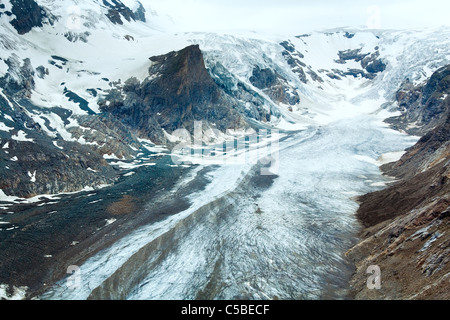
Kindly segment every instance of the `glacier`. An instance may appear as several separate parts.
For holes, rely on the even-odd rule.
[[[279,174],[268,187],[259,188],[248,182],[259,175],[248,165],[225,165],[214,170],[209,175],[211,181],[203,191],[190,195],[192,202],[190,208],[160,223],[144,226],[93,257],[80,266],[82,287],[75,290],[66,289],[65,280],[41,297],[45,299],[76,299],[99,298],[128,299],[262,299],[316,299],[345,297],[345,282],[352,271],[345,261],[344,254],[354,241],[358,225],[353,214],[358,207],[353,197],[378,189],[376,183],[388,183],[393,181],[380,175],[377,164],[366,159],[377,160],[382,154],[403,149],[415,143],[416,139],[386,128],[377,116],[359,116],[354,118],[336,121],[324,127],[305,130],[280,143]],[[191,173],[196,175],[200,168]]]

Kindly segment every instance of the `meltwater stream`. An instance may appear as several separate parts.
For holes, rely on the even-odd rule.
[[[247,164],[219,166],[208,172],[210,182],[205,189],[190,196],[190,208],[161,222],[143,227],[87,260],[79,269],[79,285],[71,287],[65,285],[69,279],[64,279],[50,291],[43,295],[42,299],[222,299],[330,299],[345,298],[347,281],[353,269],[345,262],[345,253],[354,242],[359,227],[354,214],[358,206],[353,197],[378,189],[381,184],[390,180],[380,174],[376,161],[383,153],[401,151],[415,143],[416,139],[388,129],[375,116],[364,115],[349,119],[341,120],[322,127],[314,127],[296,134],[281,142],[277,176],[261,176],[258,167]],[[192,175],[199,174],[200,169],[192,170]]]

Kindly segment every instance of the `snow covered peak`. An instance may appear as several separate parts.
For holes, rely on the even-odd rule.
[[[83,32],[97,28],[106,28],[108,24],[115,24],[122,25],[127,23],[142,22],[146,22],[146,11],[141,3],[136,0],[102,0],[88,1],[66,0],[59,1],[43,0],[9,0],[0,5],[0,18],[4,26],[8,23],[15,28],[19,34],[25,34],[29,32],[34,28],[40,28],[48,31],[50,26],[55,31],[62,33],[69,32]]]

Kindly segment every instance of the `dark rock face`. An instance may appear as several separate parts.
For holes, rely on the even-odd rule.
[[[422,99],[421,104],[425,104],[432,98],[440,98],[442,94],[450,94],[450,65],[445,67],[441,68],[434,73],[424,87],[422,91]]]
[[[107,1],[103,0],[103,5],[110,9],[106,15],[112,23],[122,25],[123,23],[122,18],[129,22],[134,21],[141,21],[146,22],[145,14],[145,10],[141,3],[138,9],[134,12],[120,1],[118,0],[111,0],[111,3]]]
[[[49,72],[48,68],[45,68],[45,67],[41,65],[42,66],[38,66],[36,69],[37,76],[42,79],[44,79],[46,75],[50,74],[49,73]]]
[[[415,86],[409,81],[405,81],[397,92],[396,99],[400,108],[402,115],[390,118],[385,121],[393,127],[413,135],[423,135],[444,122],[449,114],[450,110],[450,98],[447,96],[450,92],[450,66],[446,66],[436,71],[426,83],[421,85]]]
[[[1,166],[0,173],[2,177],[0,187],[6,194],[25,198],[41,194],[54,194],[62,192],[71,192],[78,191],[86,187],[112,183],[116,177],[116,173],[106,162],[100,153],[95,152],[88,146],[73,142],[68,142],[58,138],[54,140],[45,134],[40,125],[30,118],[22,107],[13,103],[13,109],[10,108],[7,101],[0,96],[0,105],[3,111],[0,120],[11,128],[10,132],[0,130],[0,160]],[[25,135],[26,141],[18,139],[19,133]]]
[[[11,0],[12,8],[12,13],[17,17],[10,22],[18,32],[20,34],[24,34],[30,31],[34,27],[42,27],[42,22],[43,18],[42,9],[34,0]]]
[[[284,49],[290,53],[294,53],[296,50],[294,46],[289,42],[288,41],[284,41],[279,44],[284,48]]]
[[[140,4],[140,6],[134,12],[134,14],[135,20],[139,21],[146,22],[146,18],[145,13],[146,12],[142,4]]]
[[[398,162],[384,165],[382,168],[386,174],[403,179],[408,179],[414,177],[417,172],[424,172],[438,163],[444,162],[445,165],[448,160],[445,160],[449,154],[448,147],[450,144],[450,116],[447,114],[444,122],[426,134],[412,147],[408,151]]]
[[[287,104],[291,105],[295,105],[300,102],[300,98],[295,91],[288,92],[289,88],[286,80],[277,73],[268,68],[262,69],[258,66],[256,66],[253,71],[253,73],[249,80],[256,87],[264,91],[273,101]]]
[[[63,192],[73,192],[81,190],[86,187],[94,187],[99,185],[113,183],[115,174],[100,155],[92,152],[89,148],[75,143],[62,142],[59,144],[64,145],[66,152],[60,151],[48,144],[39,144],[32,142],[18,142],[14,140],[2,139],[2,141],[8,143],[8,148],[1,153],[8,152],[7,156],[2,154],[2,159],[9,169],[1,169],[2,173],[2,179],[0,184],[0,188],[7,194],[26,198],[41,194],[55,194]],[[11,162],[9,157],[17,157],[17,162]],[[88,170],[89,168],[96,171],[96,174]]]
[[[335,73],[329,72],[326,75],[331,79],[336,80],[340,80],[342,79],[339,75],[338,76],[339,72],[333,72]]]
[[[377,60],[376,58],[372,58],[364,62],[363,60],[363,66],[369,73],[370,74],[374,74],[382,72],[386,69],[386,65],[380,60]]]
[[[345,36],[344,34],[345,37],[350,39],[354,37],[356,35],[353,33],[345,32]]]
[[[367,54],[361,54],[361,49],[356,49],[352,50],[340,51],[338,53],[339,59],[335,61],[338,63],[345,64],[347,61],[352,60],[357,61],[355,62],[360,62],[366,57],[370,54],[366,53]]]
[[[121,122],[108,113],[102,113],[104,114],[80,116],[76,118],[81,127],[73,127],[68,130],[75,139],[83,138],[89,145],[92,150],[101,155],[114,155],[122,159],[131,159],[137,154],[136,150],[140,148],[140,143],[137,137]]]
[[[277,84],[277,76],[272,70],[267,68],[265,69],[260,69],[260,67],[256,66],[253,71],[253,75],[249,79],[252,84],[256,87],[260,89],[264,89],[269,88]]]
[[[56,18],[41,7],[33,0],[11,0],[12,9],[11,10],[15,17],[17,17],[10,22],[20,35],[30,32],[33,27],[42,27],[44,22],[49,22],[51,25]]]
[[[315,72],[310,68],[309,67],[307,73],[311,76],[312,80],[317,82],[322,83],[324,82],[322,78]]]
[[[373,54],[368,53],[362,54],[360,49],[341,51],[338,52],[339,59],[334,61],[338,62],[336,63],[344,64],[348,61],[352,60],[361,64],[362,69],[350,69],[346,72],[337,70],[333,71],[339,76],[351,76],[356,77],[360,76],[364,78],[370,79],[374,79],[378,73],[382,72],[386,69],[386,65],[379,57],[380,55],[377,47],[376,50]]]
[[[285,41],[280,43],[281,46],[286,50],[282,52],[282,54],[291,68],[294,73],[298,75],[299,79],[304,83],[307,83],[307,80],[306,75],[303,68],[306,68],[306,64],[305,64],[300,60],[304,58],[304,55],[297,51],[292,43]]]
[[[153,64],[149,71],[150,76],[141,83],[136,79],[129,79],[121,87],[111,90],[104,100],[99,102],[102,111],[110,113],[135,130],[143,137],[148,137],[155,143],[166,143],[162,130],[163,129],[170,133],[184,127],[192,133],[195,121],[214,122],[220,131],[245,127],[245,122],[242,116],[234,110],[237,106],[237,102],[222,91],[211,77],[205,67],[202,54],[197,44],[180,51],[150,58]]]
[[[70,100],[68,101],[74,102],[79,104],[80,108],[81,109],[91,115],[93,115],[96,113],[90,109],[87,101],[79,96],[75,93],[69,90],[65,87],[64,90],[64,95]]]
[[[450,231],[450,121],[448,101],[442,102],[445,107],[436,112],[435,105],[429,103],[447,91],[448,66],[437,71],[424,86],[414,87],[408,81],[396,95],[404,109],[404,115],[400,118],[402,127],[418,121],[424,126],[413,132],[428,132],[397,162],[384,165],[382,169],[387,175],[396,177],[399,181],[384,190],[368,194],[358,198],[361,203],[357,216],[364,228],[361,233],[362,241],[348,252],[348,256],[355,262],[357,269],[351,283],[354,298],[360,299],[450,299],[449,283],[446,277],[450,271],[450,242],[448,237],[442,236]],[[378,290],[368,290],[365,285],[366,270],[369,265],[378,265],[382,271],[382,288]]]

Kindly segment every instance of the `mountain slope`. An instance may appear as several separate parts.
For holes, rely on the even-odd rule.
[[[450,107],[448,98],[441,99],[447,93],[448,87],[441,84],[444,78],[443,74],[449,65],[436,71],[420,90],[412,86],[408,92],[403,85],[398,95],[399,102],[406,108],[403,114],[397,118],[402,126],[419,123],[422,127],[414,126],[415,133],[419,128],[422,132],[437,122],[439,124],[427,132],[399,161],[381,167],[385,173],[401,180],[386,189],[360,197],[361,204],[357,216],[364,226],[361,242],[348,252],[349,256],[356,262],[357,270],[352,282],[354,298],[363,299],[446,299],[450,297],[448,292],[450,269],[449,261],[450,245],[449,239],[446,235],[450,230],[449,212],[450,206],[450,170],[448,166],[450,162],[450,117],[448,113]],[[362,286],[366,269],[371,265],[378,265],[382,271],[382,285],[380,290],[369,290]],[[423,92],[433,97],[432,103],[426,95],[417,103]],[[433,115],[425,121],[423,115]],[[407,102],[404,97],[414,97]]]

